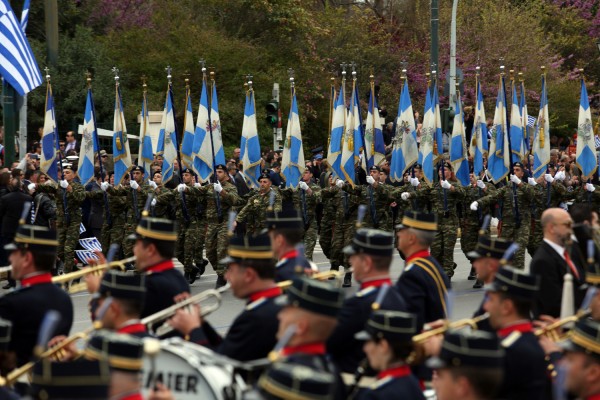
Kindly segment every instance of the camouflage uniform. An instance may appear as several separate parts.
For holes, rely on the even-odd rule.
[[[203,219],[207,222],[206,242],[207,257],[213,268],[218,275],[223,275],[224,271],[224,266],[218,262],[227,256],[227,250],[229,241],[228,228],[228,216],[230,209],[241,201],[236,186],[228,180],[221,182],[223,190],[218,194],[214,191],[214,187],[212,184],[201,187],[195,187],[188,189],[190,193],[205,201],[206,206],[205,211],[206,218]],[[217,194],[219,197],[220,203],[221,216],[219,217],[216,198]]]
[[[576,203],[586,203],[591,205],[592,210],[600,214],[600,185],[594,185],[596,190],[594,192],[590,192],[585,189],[585,183],[580,184],[582,185],[576,188],[570,193],[572,198],[575,198]]]
[[[456,266],[453,255],[458,233],[459,223],[457,212],[457,206],[463,200],[464,194],[464,190],[457,181],[447,181],[453,186],[454,190],[443,190],[439,181],[430,186],[420,186],[413,196],[420,202],[431,201],[431,211],[437,215],[438,221],[438,229],[431,247],[431,254],[435,259],[439,261],[448,277],[451,278],[454,274],[454,270]]]
[[[365,204],[367,208],[365,219],[361,227],[378,229],[391,230],[391,213],[390,204],[392,201],[391,191],[384,185],[378,184],[377,186],[371,185],[356,185],[354,188],[347,183],[341,188],[345,191],[355,196],[360,200],[360,204]]]
[[[271,187],[270,191],[263,194],[260,192],[249,198],[247,204],[241,209],[236,218],[237,223],[246,223],[246,235],[255,235],[261,232],[265,226],[266,214],[269,208],[270,196],[271,192],[275,193],[273,211],[278,212],[282,210],[281,192],[276,188]]]
[[[341,205],[341,191],[334,185],[321,190],[320,195],[323,206],[323,212],[319,237],[319,242],[324,254],[328,259],[332,259],[331,253],[334,228],[336,224],[336,215]]]
[[[525,255],[525,251],[529,238],[531,223],[531,205],[535,196],[535,192],[532,186],[522,182],[517,188],[517,202],[519,213],[519,222],[517,220],[513,206],[513,184],[509,182],[509,184],[503,187],[498,189],[496,193],[487,195],[477,200],[479,207],[486,206],[491,206],[499,202],[501,208],[502,224],[499,230],[499,237],[518,243],[520,247],[514,257],[512,266],[519,269],[524,269]]]
[[[485,183],[486,187],[485,191],[477,186],[470,185],[464,188],[465,192],[465,196],[463,201],[460,205],[462,212],[462,217],[460,222],[461,232],[461,249],[466,256],[470,252],[475,250],[478,240],[479,230],[483,222],[484,217],[489,214],[492,215],[489,210],[481,207],[476,211],[470,210],[470,205],[485,195],[491,195],[495,193],[496,189],[492,183]]]
[[[318,223],[316,217],[316,210],[317,206],[321,201],[320,193],[321,189],[317,184],[309,184],[309,187],[313,193],[311,195],[305,194],[306,204],[306,217],[304,214],[304,206],[302,203],[302,196],[301,189],[298,190],[297,196],[299,199],[299,207],[300,213],[303,218],[305,227],[304,238],[305,254],[306,258],[312,261],[314,249],[315,248],[318,234],[317,229]]]
[[[335,228],[333,233],[332,250],[331,249],[332,256],[331,263],[338,266],[350,267],[348,256],[344,255],[343,248],[350,244],[355,234],[358,214],[358,208],[361,203],[361,198],[344,191],[341,192],[340,199],[340,205],[337,211]]]
[[[550,199],[548,199],[547,182],[545,181],[541,184],[532,187],[535,193],[531,206],[531,221],[530,234],[527,246],[528,253],[533,257],[543,240],[543,230],[541,224],[541,215],[545,209],[553,207],[558,207],[561,202],[568,196],[567,190],[563,183],[555,180],[550,186]]]
[[[152,215],[155,217],[159,218],[172,219],[171,210],[171,204],[166,204],[162,203],[160,204],[156,204],[153,206]],[[154,191],[157,197],[170,191],[171,190],[162,185],[161,185]]]
[[[126,219],[126,215],[124,211],[126,208],[126,197],[111,196],[107,196],[108,206],[108,210],[110,214],[110,221],[106,213],[106,206],[104,209],[104,219],[102,227],[101,242],[103,252],[106,253],[112,243],[117,243],[121,244],[123,242]],[[97,200],[104,198],[105,191],[95,191],[91,192],[86,192],[86,196]]]

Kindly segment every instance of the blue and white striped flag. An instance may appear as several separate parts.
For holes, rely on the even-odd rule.
[[[477,103],[475,113],[470,146],[470,154],[473,158],[473,172],[478,178],[484,169],[484,164],[483,157],[488,155],[488,134],[483,95],[481,89],[481,85],[478,78],[477,83]]]
[[[208,102],[208,93],[206,76],[203,79],[199,105],[197,121],[195,130],[193,146],[194,160],[194,169],[198,176],[200,181],[204,182],[208,180],[213,173],[213,156],[210,132],[211,124],[210,112]]]
[[[531,128],[534,128],[536,124],[536,118],[530,115],[528,115],[527,118],[527,126]]]
[[[368,112],[365,124],[365,130],[364,137],[366,157],[363,158],[362,163],[363,168],[368,172],[373,165],[378,166],[385,160],[385,144],[383,139],[382,122],[379,112],[377,101],[375,94],[375,86],[374,82],[371,82],[371,86],[369,100]]]
[[[52,92],[51,85],[48,81],[47,87],[46,100],[46,108],[42,139],[41,141],[42,149],[40,163],[40,170],[49,176],[48,177],[56,182],[58,181],[58,169],[57,158],[58,144],[53,96]]]
[[[16,16],[11,8],[8,0],[0,0],[0,75],[22,96],[41,85],[42,81],[42,76],[33,53],[25,36],[22,26],[17,20]]]
[[[153,162],[154,156],[152,140],[149,134],[149,118],[147,96],[146,90],[144,90],[143,97],[141,114],[140,137],[139,143],[138,164],[142,166],[148,176],[150,172],[150,166]]]
[[[513,82],[512,87],[512,100],[510,120],[510,134],[512,155],[511,162],[522,162],[525,153],[525,149],[523,131],[523,122],[515,84]]]
[[[525,155],[530,149],[531,144],[530,142],[529,119],[528,109],[526,101],[526,95],[524,81],[521,81],[520,111],[521,113],[522,123],[523,139],[524,145],[523,154]]]
[[[247,92],[242,131],[240,158],[243,164],[243,172],[249,186],[253,188],[259,188],[259,184],[258,180],[261,174],[261,152],[258,134],[256,118],[254,92],[252,89]]]
[[[286,187],[297,188],[305,168],[305,164],[301,130],[295,90],[295,87],[292,87],[292,102],[286,130],[286,137],[283,150],[281,165],[281,169],[286,181],[285,183]]]
[[[211,125],[211,136],[212,144],[214,151],[214,165],[224,164],[226,163],[221,130],[221,126],[219,112],[218,99],[217,95],[216,84],[214,80],[212,80],[211,113],[210,111]]]
[[[416,136],[416,127],[412,105],[409,92],[408,82],[406,79],[402,89],[399,103],[398,114],[396,121],[396,127],[395,138],[390,169],[390,179],[394,182],[402,182],[405,171],[418,161],[419,157]]]
[[[491,136],[488,161],[488,169],[492,177],[493,183],[498,183],[507,176],[510,166],[510,158],[508,146],[508,139],[506,119],[506,104],[504,80],[500,78],[499,86]]]
[[[23,10],[21,16],[21,27],[24,33],[26,32],[28,21],[30,5],[30,0],[25,0],[23,6]]]
[[[78,173],[81,181],[81,184],[85,186],[94,176],[95,157],[98,151],[98,142],[93,98],[92,93],[92,89],[88,88],[85,111],[83,131],[80,149]]]
[[[535,127],[532,147],[534,159],[533,172],[534,176],[536,179],[540,177],[545,173],[550,160],[550,131],[549,116],[547,94],[547,90],[545,76],[542,76],[542,90],[540,100],[540,107],[536,125]]]
[[[590,106],[585,82],[582,78],[581,83],[581,91],[579,113],[577,134],[576,155],[576,162],[582,173],[582,179],[590,179],[597,168],[597,163],[593,127]]]
[[[434,157],[433,162],[434,164],[443,158],[444,151],[443,144],[443,137],[439,97],[437,85],[437,81],[434,79],[433,97],[433,101],[435,121],[434,146],[434,150],[433,153]]]
[[[434,143],[434,137],[436,129],[436,126],[434,110],[434,105],[432,100],[431,89],[427,87],[425,106],[421,131],[421,140],[419,148],[419,152],[418,163],[421,164],[424,177],[427,183],[432,184],[434,177],[433,161]]]
[[[344,176],[341,167],[341,161],[343,141],[345,130],[345,126],[346,114],[344,86],[341,84],[339,93],[334,103],[334,107],[332,119],[332,125],[330,135],[329,146],[327,160],[332,169],[333,177],[344,180]],[[332,96],[335,98],[335,90],[334,88]]]
[[[193,167],[193,154],[194,130],[194,125],[192,105],[189,86],[186,86],[186,111],[184,115],[184,129],[180,152],[182,167],[191,168]]]
[[[167,93],[165,107],[166,112],[163,114],[162,127],[161,129],[164,130],[163,157],[163,164],[162,169],[163,183],[167,183],[173,178],[174,172],[174,165],[177,158],[177,136],[175,118],[175,114],[172,87],[169,82]]]
[[[450,154],[450,161],[453,167],[456,176],[462,186],[468,186],[470,183],[468,159],[466,145],[466,138],[463,112],[461,104],[460,91],[456,99],[454,120],[449,152]]]
[[[362,124],[358,99],[356,81],[354,81],[351,97],[350,108],[348,114],[342,154],[341,167],[345,180],[354,187],[356,183],[355,179],[355,166],[363,151],[363,147]]]
[[[114,115],[113,136],[113,149],[114,171],[114,182],[115,186],[120,184],[123,178],[132,166],[131,156],[124,115],[119,85],[117,82],[116,91]]]

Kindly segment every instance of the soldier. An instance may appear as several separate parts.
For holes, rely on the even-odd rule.
[[[458,331],[450,331],[445,334],[440,354],[426,362],[428,366],[435,369],[436,373],[433,380],[433,386],[436,392],[437,399],[444,400],[462,399],[467,400],[482,400],[495,398],[503,378],[503,370],[504,352],[496,336],[488,332],[478,332],[466,333]]]
[[[339,216],[343,214],[342,203],[342,197],[341,190],[336,186],[334,177],[329,171],[325,176],[327,184],[321,191],[321,199],[323,206],[323,215],[321,221],[321,228],[319,236],[319,242],[324,254],[330,261],[332,270],[338,270],[339,268],[337,261],[341,248],[333,248],[334,244],[334,239],[333,234],[337,225],[343,223]],[[341,244],[336,243],[336,246],[341,246]]]
[[[321,201],[320,198],[320,187],[313,183],[313,175],[310,168],[305,168],[299,186],[299,194],[301,198],[300,205],[301,214],[303,218],[304,226],[304,241],[306,259],[307,258],[312,261],[314,249],[316,245],[318,230],[318,224],[316,212],[317,207]]]
[[[9,348],[16,353],[17,366],[21,366],[30,360],[33,354],[41,324],[47,311],[55,310],[62,316],[55,331],[59,334],[67,335],[71,328],[73,320],[73,306],[69,295],[52,283],[52,277],[50,272],[54,265],[56,254],[57,241],[56,232],[44,227],[28,225],[21,225],[18,229],[13,243],[6,245],[5,250],[10,251],[9,259],[12,266],[14,280],[20,281],[20,288],[0,298],[0,317],[12,321],[14,334]]]
[[[241,200],[237,193],[237,189],[230,181],[225,165],[220,164],[215,166],[215,171],[217,178],[217,182],[212,185],[208,185],[200,187],[188,188],[185,190],[203,199],[206,205],[205,211],[207,224],[206,240],[207,256],[217,275],[216,289],[226,284],[223,265],[218,261],[226,257],[229,239],[228,232],[228,213],[235,205],[239,204]],[[204,263],[200,270],[202,275],[204,267]]]
[[[488,194],[476,201],[472,202],[470,206],[471,210],[476,211],[481,207],[490,206],[499,202],[501,208],[502,226],[499,230],[499,237],[519,243],[519,247],[513,261],[513,266],[520,269],[524,269],[525,251],[529,237],[531,222],[531,205],[535,196],[535,192],[532,186],[522,182],[524,174],[523,164],[519,162],[514,162],[513,167],[514,175],[510,176],[510,183],[503,187],[498,189],[495,194]]]
[[[217,352],[231,358],[242,361],[254,360],[266,357],[275,345],[278,326],[277,315],[281,308],[273,300],[283,292],[274,282],[275,269],[269,236],[265,235],[246,237],[240,236],[232,237],[228,250],[228,256],[220,261],[227,266],[226,276],[235,297],[247,300],[246,307],[235,319],[224,338],[219,335],[208,321],[202,319],[196,307],[191,314],[180,309],[168,323],[182,333],[189,341],[212,348]]]
[[[545,354],[534,333],[530,317],[535,297],[539,290],[539,277],[532,275],[510,267],[504,267],[498,271],[493,282],[486,286],[486,300],[484,304],[485,311],[489,313],[489,320],[492,328],[496,330],[502,346],[505,350],[504,379],[498,394],[498,398],[519,399],[544,399],[549,383]]]
[[[355,295],[345,300],[339,316],[336,328],[327,341],[327,350],[342,372],[354,373],[365,356],[362,347],[362,343],[354,338],[355,334],[364,329],[372,309],[380,307],[389,310],[406,311],[406,305],[400,294],[393,288],[389,288],[392,284],[389,272],[393,255],[393,245],[394,239],[392,234],[379,230],[362,228],[357,231],[351,244],[344,249],[344,253],[350,257],[350,262],[353,267],[355,279],[360,283],[360,289]],[[375,305],[376,300],[382,303]],[[379,298],[381,292],[383,297]]]
[[[364,326],[364,330],[356,334],[356,339],[364,341],[364,348],[369,364],[374,370],[378,371],[377,380],[367,388],[359,392],[356,399],[371,400],[396,398],[401,392],[403,399],[414,400],[425,399],[418,380],[413,374],[407,360],[414,351],[412,337],[417,334],[416,319],[414,314],[390,310],[377,310],[372,313]]]
[[[111,243],[115,243],[122,244],[124,240],[126,219],[127,198],[123,196],[106,196],[108,203],[108,214],[106,214],[106,208],[103,222],[102,233],[102,250],[107,253]],[[123,178],[123,187],[129,187],[130,176],[129,173],[126,173]],[[112,170],[109,174],[109,181],[110,185],[114,185],[114,173]],[[104,193],[93,192],[93,196],[100,196],[104,197]]]
[[[264,227],[267,210],[278,212],[282,211],[281,200],[281,196],[278,190],[272,187],[272,182],[268,173],[263,173],[259,179],[260,189],[258,193],[250,197],[246,205],[240,211],[236,218],[236,225],[242,223],[246,223],[246,235],[255,235],[261,232]],[[271,204],[271,196],[273,196],[273,204]]]
[[[82,210],[81,206],[86,196],[84,187],[75,180],[76,174],[72,167],[67,165],[63,167],[63,179],[59,183],[61,190],[52,185],[36,185],[36,191],[55,194],[57,201],[57,217],[58,243],[57,256],[64,264],[64,272],[70,272],[74,269],[75,249],[78,243],[82,218]]]
[[[174,219],[173,211],[171,204],[155,204],[152,208],[152,216],[159,218]],[[152,176],[152,180],[156,183],[157,187],[155,190],[156,197],[166,193],[170,192],[170,189],[166,188],[162,183],[162,170],[155,170]]]
[[[435,234],[435,238],[431,246],[431,253],[433,257],[441,263],[445,273],[450,279],[454,274],[454,270],[457,266],[454,262],[454,248],[456,243],[459,224],[457,212],[457,207],[464,197],[464,190],[456,179],[451,163],[444,161],[443,172],[441,165],[438,171],[440,181],[435,183],[431,186],[420,185],[415,193],[406,192],[401,195],[402,200],[406,201],[414,196],[420,202],[431,201],[431,209],[432,213],[436,214],[439,226]]]
[[[152,203],[156,206],[171,204],[175,206],[177,220],[179,229],[177,238],[175,254],[177,258],[184,266],[184,276],[190,284],[194,283],[200,270],[194,263],[194,260],[202,255],[202,249],[197,249],[197,243],[199,239],[198,218],[200,217],[196,212],[198,205],[198,200],[197,196],[184,194],[187,188],[193,187],[195,173],[189,168],[182,169],[182,177],[183,183],[179,184],[176,189],[170,191],[160,195]]]

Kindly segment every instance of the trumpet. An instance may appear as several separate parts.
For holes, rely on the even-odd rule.
[[[556,342],[563,340],[566,336],[566,333],[562,333],[561,330],[565,325],[573,323],[585,318],[589,317],[591,314],[591,310],[581,310],[574,315],[561,319],[550,324],[542,328],[538,329],[534,332],[536,337],[546,336],[553,341]]]
[[[104,264],[102,264],[61,275],[52,278],[52,282],[58,284],[67,284],[72,281],[83,277],[91,273],[101,272],[107,270],[114,268],[120,268],[121,270],[125,270],[125,264],[136,261],[136,257],[134,256],[122,260],[109,262]],[[68,292],[71,294],[80,292],[87,289],[85,282],[70,285]]]
[[[489,318],[489,313],[485,313],[481,315],[473,318],[467,319],[463,319],[450,323],[438,328],[432,329],[422,333],[415,335],[412,339],[413,343],[420,344],[425,342],[432,337],[441,334],[445,333],[448,329],[458,329],[470,326],[474,330],[478,328],[478,324],[483,321]]]
[[[172,317],[180,309],[182,309],[194,304],[214,298],[215,302],[201,308],[201,317],[205,317],[215,311],[220,307],[222,299],[221,294],[230,288],[228,284],[218,289],[212,289],[206,290],[188,298],[171,306],[146,317],[141,320],[141,323],[148,326],[149,330],[152,330],[152,325],[166,320]],[[174,329],[166,322],[154,330],[154,334],[159,337],[163,336],[171,332]]]
[[[338,280],[344,276],[346,272],[351,272],[351,269],[347,271],[328,270],[316,273],[309,277],[312,279],[321,280],[327,280],[331,278]],[[280,288],[284,290],[288,288],[292,285],[293,280],[285,280],[287,281],[282,281],[277,284]]]
[[[6,266],[0,267],[0,274],[7,272],[12,272],[12,265],[10,265]]]

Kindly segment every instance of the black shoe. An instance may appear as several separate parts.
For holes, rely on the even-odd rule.
[[[218,289],[226,285],[227,283],[227,282],[223,275],[218,275],[218,277],[215,285],[215,289]]]
[[[484,285],[482,280],[477,279],[473,286],[474,289],[479,289],[483,287]]]
[[[469,275],[467,279],[470,280],[476,280],[477,276],[477,275],[474,268],[472,266]]]
[[[198,277],[200,277],[205,273],[206,267],[209,263],[210,262],[206,259],[203,259],[198,266],[197,264],[196,267],[198,270]]]
[[[2,289],[7,290],[15,287],[16,285],[17,284],[13,281],[8,281],[3,287],[2,285]]]
[[[187,274],[188,274],[188,282],[190,285],[194,283],[196,279],[197,275],[199,271],[198,267],[194,266],[192,266]]]
[[[185,280],[189,282],[190,277],[189,276],[189,272],[184,269],[184,274],[183,272],[184,278]]]
[[[351,287],[352,283],[352,273],[350,272],[346,272],[348,273],[345,273],[343,284],[342,286],[345,287]]]

